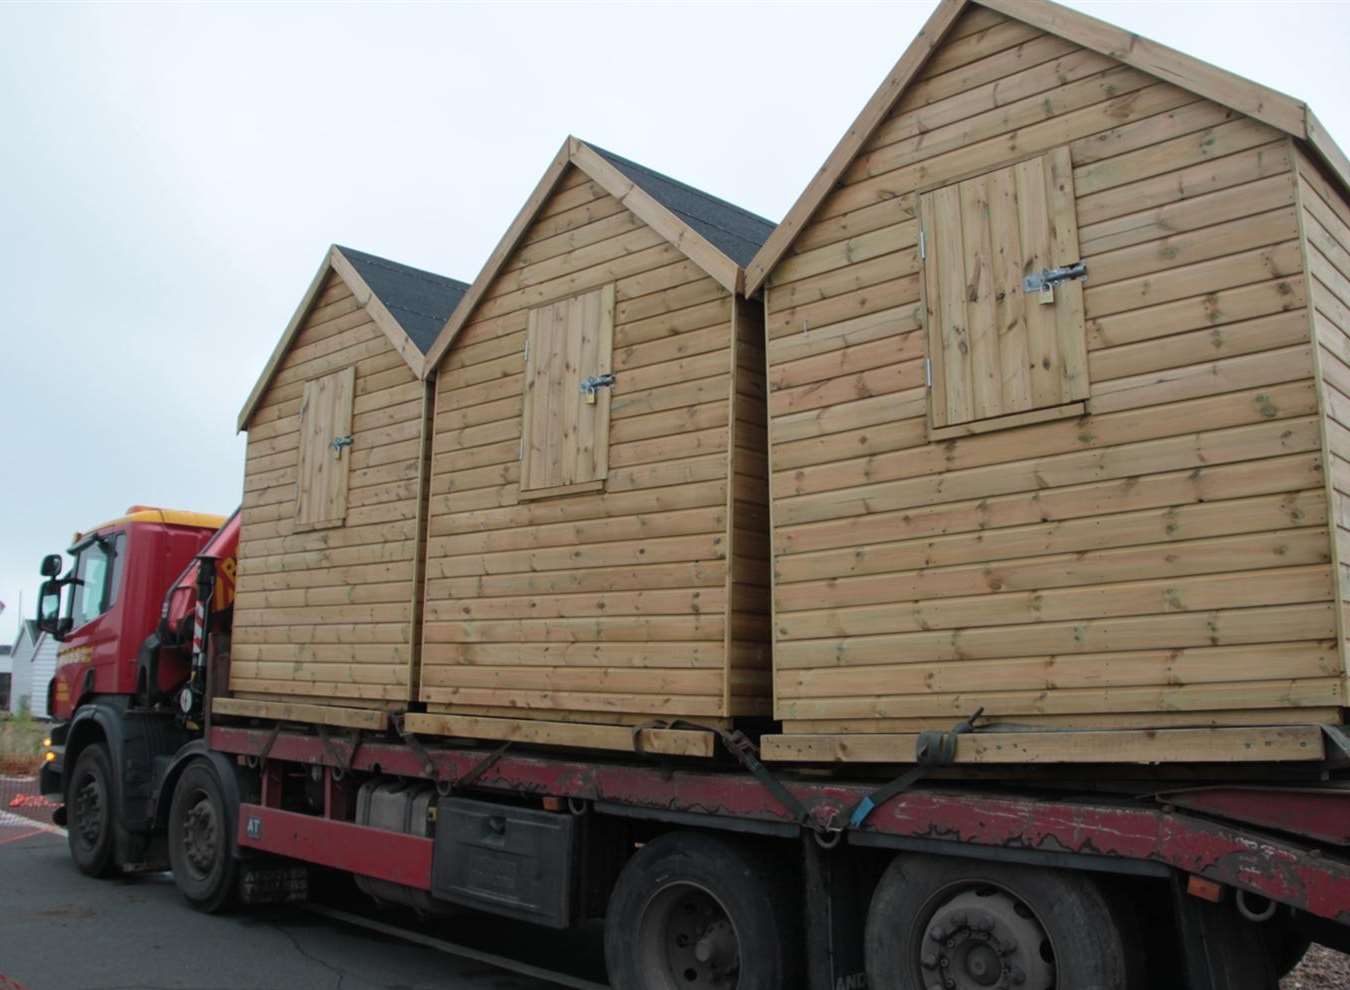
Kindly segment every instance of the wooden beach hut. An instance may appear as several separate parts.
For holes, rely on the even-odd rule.
[[[568,138],[427,355],[436,383],[420,694],[428,711],[408,716],[408,727],[418,732],[592,747],[709,754],[713,737],[698,730],[633,728],[653,720],[689,719],[724,726],[737,716],[769,715],[767,496],[761,311],[742,299],[743,268],[774,227],[769,221],[580,140]]]
[[[1300,759],[1322,754],[1318,723],[1340,723],[1347,690],[1344,605],[1350,522],[1350,165],[1302,102],[1045,0],[944,0],[749,267],[747,291],[763,295],[767,337],[774,576],[774,711],[784,728],[764,746],[771,759],[911,761],[918,730],[948,727],[982,707],[986,720],[1032,730],[963,737],[961,761],[1207,761]]]
[[[237,425],[248,434],[229,682],[231,697],[215,699],[214,712],[372,728],[386,725],[386,710],[403,710],[415,696],[425,487],[431,413],[429,387],[423,380],[428,349],[468,285],[347,248],[331,247],[240,413]]]

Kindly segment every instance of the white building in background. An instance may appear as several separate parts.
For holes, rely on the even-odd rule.
[[[0,644],[0,710],[8,711],[11,684],[12,680],[12,646],[8,644]]]
[[[11,652],[12,671],[9,710],[16,714],[25,709],[35,717],[44,718],[50,717],[47,706],[48,687],[55,672],[58,642],[48,635],[38,630],[34,620],[22,620],[18,637]]]

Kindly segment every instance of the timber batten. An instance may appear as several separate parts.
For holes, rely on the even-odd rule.
[[[1122,761],[1319,759],[1300,724],[1339,720],[1348,682],[1342,617],[1350,518],[1340,503],[1350,479],[1350,390],[1350,219],[1333,144],[1312,145],[1303,105],[1171,52],[1051,4],[945,3],[749,269],[749,288],[762,290],[767,343],[773,567],[774,713],[785,725],[764,747],[771,759],[909,761],[916,731],[950,726],[982,706],[991,720],[1075,731],[969,743],[959,761],[1083,761],[1119,746]],[[1085,269],[1043,292],[1024,278],[1082,263]],[[1263,733],[1282,755],[1258,756]]]
[[[248,434],[229,686],[232,697],[216,699],[215,713],[383,729],[383,708],[404,708],[415,694],[421,553],[425,527],[422,492],[429,455],[429,388],[422,380],[424,351],[466,287],[460,283],[346,248],[332,247],[239,417]]]
[[[773,225],[632,162],[570,137],[433,347],[436,383],[420,692],[429,712],[414,720],[428,731],[632,750],[635,724],[655,718],[687,717],[714,724],[769,712],[767,509],[761,312],[737,296],[743,266]],[[642,730],[654,751],[710,756],[711,736]]]

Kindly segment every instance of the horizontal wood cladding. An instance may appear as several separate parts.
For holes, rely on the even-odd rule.
[[[1350,673],[1350,651],[1346,645],[1345,604],[1350,598],[1350,490],[1350,203],[1324,176],[1315,163],[1300,151],[1297,155],[1298,193],[1303,227],[1309,301],[1308,309],[1318,366],[1324,422],[1330,526],[1332,531],[1341,619],[1340,626],[1342,667]]]
[[[352,706],[381,706],[413,700],[413,610],[418,542],[418,474],[422,461],[424,386],[342,280],[330,271],[308,315],[249,420],[230,679],[231,693],[251,698]],[[346,471],[345,513],[328,528],[306,530],[297,517],[297,482],[301,476],[302,406],[317,382],[350,375],[350,446],[340,452]],[[308,453],[313,458],[337,458],[325,440]]]
[[[443,358],[437,371],[432,449],[420,698],[437,712],[549,722],[633,723],[657,716],[715,719],[768,712],[768,556],[762,313],[744,307],[691,260],[573,167],[560,180]],[[602,294],[612,319],[609,365],[615,384],[599,389],[608,407],[606,469],[587,489],[521,492],[522,455],[547,460],[522,432],[527,370],[535,359],[542,309]]]
[[[1350,209],[1281,133],[1194,94],[982,8],[958,22],[766,279],[765,314],[772,503],[774,699],[786,733],[910,732],[946,725],[983,705],[991,718],[1087,728],[1207,727],[1333,719],[1346,694],[1338,612],[1350,571],[1336,572],[1334,549],[1350,541],[1350,403]],[[1044,410],[935,439],[930,399],[921,206],[928,191],[961,186],[955,231],[987,188],[966,180],[1056,154],[1067,156],[1079,255],[1088,270],[1080,292],[1086,352],[1084,403],[1057,419]],[[975,239],[943,299],[977,300],[989,289]],[[1323,454],[1323,405],[1330,457]]]

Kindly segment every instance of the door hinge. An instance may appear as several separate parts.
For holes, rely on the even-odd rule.
[[[924,231],[920,229],[918,238],[919,256],[921,260],[926,260],[926,240]]]
[[[925,356],[924,361],[924,368],[925,386],[931,389],[932,385],[932,378],[931,359]]]
[[[528,335],[524,343],[523,354],[524,360],[528,362],[529,345],[530,341]]]
[[[523,460],[523,453],[524,449],[523,436],[518,443],[518,461]]]

